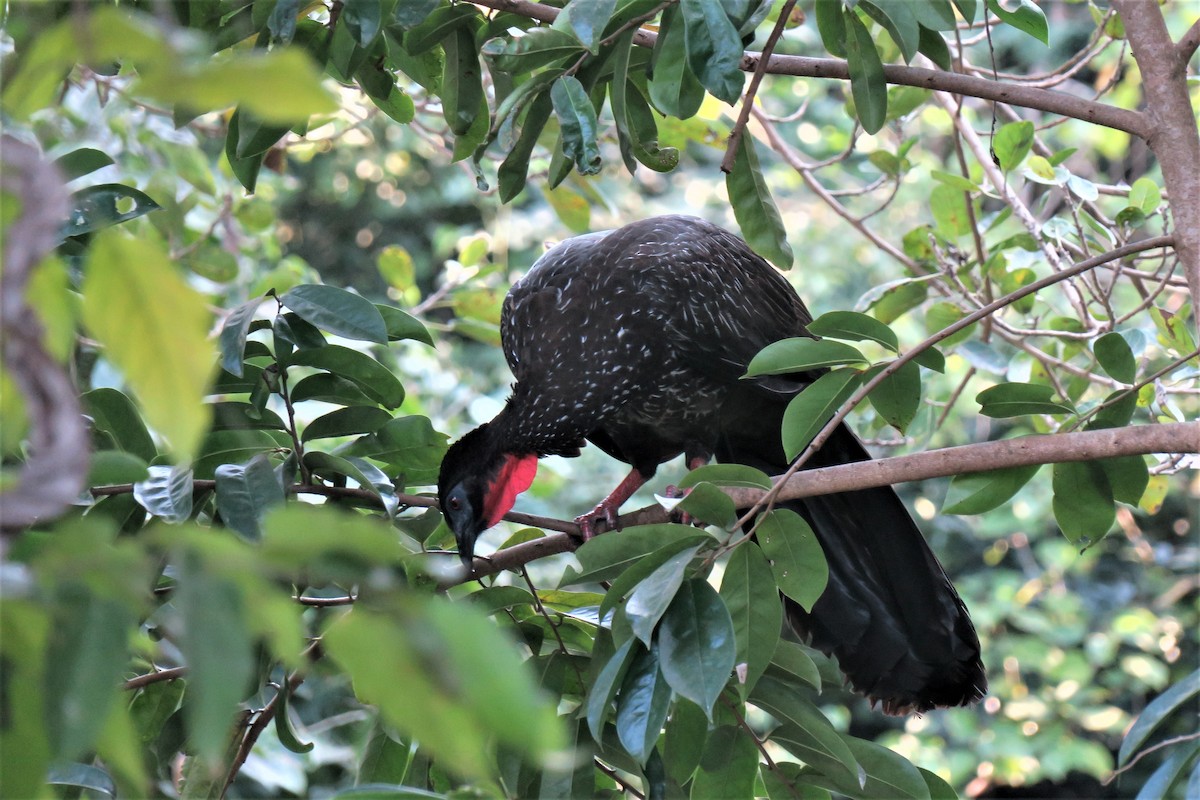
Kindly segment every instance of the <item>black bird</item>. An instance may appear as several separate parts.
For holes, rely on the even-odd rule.
[[[633,469],[608,498],[579,520],[587,537],[601,518],[611,527],[618,507],[666,461],[683,453],[691,467],[715,457],[777,474],[788,467],[779,432],[787,402],[820,373],[742,379],[750,359],[770,342],[808,334],[811,315],[790,284],[741,239],[698,218],[665,216],[570,239],[548,251],[510,291],[503,306],[501,330],[505,354],[516,380],[505,408],[491,421],[470,432],[448,450],[439,476],[439,501],[468,566],[479,534],[499,521],[533,480],[539,456],[576,456],[588,440]],[[802,515],[814,529],[829,562],[829,585],[810,613],[787,601],[789,623],[816,647],[835,656],[853,687],[894,714],[976,702],[987,689],[978,640],[965,606],[893,489],[883,487],[790,501],[782,505]],[[808,464],[815,467],[869,459],[867,452],[843,425]]]

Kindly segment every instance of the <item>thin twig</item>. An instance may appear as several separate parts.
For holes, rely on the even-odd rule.
[[[764,46],[763,52],[755,68],[748,88],[741,100],[741,106],[738,117],[730,133],[724,157],[720,167],[721,171],[727,174],[732,173],[738,148],[750,115],[751,110],[770,57],[789,19],[796,0],[786,0],[780,12],[775,25]]]

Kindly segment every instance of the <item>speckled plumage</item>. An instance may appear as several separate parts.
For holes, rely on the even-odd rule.
[[[501,329],[505,355],[516,379],[511,397],[500,415],[453,446],[443,465],[439,494],[466,558],[482,525],[477,511],[497,489],[495,476],[516,457],[575,454],[589,440],[648,479],[661,463],[685,452],[690,460],[712,458],[751,465],[774,474],[787,468],[779,431],[786,402],[817,375],[802,374],[743,380],[747,363],[765,345],[783,338],[806,335],[810,314],[788,282],[736,236],[697,218],[667,215],[568,240],[547,252],[511,290],[504,304]],[[986,686],[977,639],[965,607],[893,490],[885,487],[786,503],[812,524],[830,563],[830,585],[810,614],[788,602],[788,616],[794,627],[823,651],[835,654],[853,686],[894,713],[968,703],[980,698]],[[869,458],[852,434],[842,426],[811,463],[811,467]]]

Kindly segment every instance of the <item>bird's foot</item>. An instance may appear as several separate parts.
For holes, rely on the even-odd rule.
[[[588,541],[598,534],[606,530],[619,530],[618,506],[611,503],[609,498],[597,505],[592,511],[575,518],[575,522],[579,526],[581,535],[584,541]],[[603,523],[603,528],[597,530],[597,523]]]
[[[672,483],[666,487],[664,491],[664,496],[669,499],[684,498],[690,493],[690,489],[681,489]],[[680,524],[689,525],[696,524],[696,520],[686,511],[671,511],[672,520],[677,520]]]

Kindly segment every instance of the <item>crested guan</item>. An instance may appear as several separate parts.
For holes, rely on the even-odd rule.
[[[505,408],[491,421],[464,435],[445,455],[439,480],[440,504],[468,566],[479,534],[498,522],[532,481],[541,455],[575,456],[588,440],[633,469],[607,500],[579,519],[586,538],[601,518],[611,527],[618,507],[667,460],[684,453],[691,467],[710,459],[749,465],[775,475],[787,468],[779,430],[788,401],[820,373],[742,379],[748,363],[759,350],[778,339],[808,335],[809,312],[788,282],[738,237],[695,217],[663,216],[567,240],[548,251],[510,291],[503,306],[501,330],[505,355],[516,380]],[[821,651],[835,655],[853,687],[894,714],[972,703],[987,690],[978,640],[966,608],[893,489],[882,487],[782,502],[805,518],[814,530],[829,563],[829,585],[810,613],[785,598],[789,624]],[[843,425],[808,464],[813,468],[870,458],[856,437]]]

